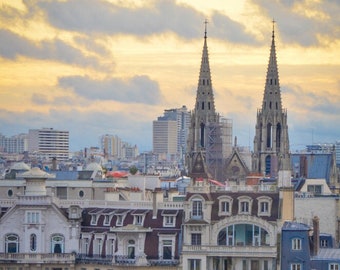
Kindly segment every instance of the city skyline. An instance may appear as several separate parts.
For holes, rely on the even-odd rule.
[[[204,35],[204,20],[208,21],[207,30],[210,65],[217,112],[233,121],[233,137],[237,136],[240,145],[253,147],[257,109],[261,108],[270,49],[273,17],[275,22],[275,39],[283,107],[287,109],[290,150],[301,148],[307,144],[333,142],[340,139],[340,127],[335,124],[340,122],[340,79],[339,75],[340,59],[339,14],[340,4],[335,1],[270,1],[262,0],[236,1],[170,0],[148,1],[115,1],[74,0],[70,1],[25,1],[0,1],[0,71],[0,133],[10,136],[26,132],[30,129],[46,127],[70,131],[70,149],[74,151],[85,147],[99,145],[99,137],[104,134],[116,134],[125,141],[137,145],[141,151],[152,150],[152,122],[163,113],[164,109],[186,107],[191,111],[194,107]]]

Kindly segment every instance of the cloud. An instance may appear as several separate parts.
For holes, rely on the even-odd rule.
[[[114,100],[119,102],[132,103],[142,103],[152,105],[159,104],[162,100],[161,92],[157,82],[152,80],[146,76],[135,76],[127,80],[123,80],[115,78],[104,80],[94,80],[88,77],[76,76],[70,76],[68,77],[63,77],[59,78],[58,83],[59,87],[72,89],[76,94],[90,100]]]
[[[252,0],[265,15],[269,18],[274,18],[277,23],[277,27],[279,31],[280,38],[286,43],[296,43],[305,46],[313,46],[322,44],[324,40],[320,37],[328,37],[331,42],[340,37],[339,25],[340,23],[339,15],[340,11],[340,5],[338,1],[323,1],[315,2],[286,0],[276,1],[268,0]]]
[[[218,12],[214,12],[211,20],[213,26],[211,30],[209,25],[209,36],[218,37],[225,40],[228,40],[234,43],[252,44],[253,45],[260,44],[260,42],[256,40],[256,38],[249,33],[246,32],[244,25],[241,24]]]
[[[58,61],[63,63],[81,66],[88,66],[97,68],[101,66],[96,58],[92,57],[83,55],[83,53],[61,40],[57,39],[47,41],[47,40],[36,43],[27,39],[8,30],[0,29],[0,54],[2,57],[14,60],[19,56],[24,56],[44,60],[49,60]]]
[[[183,38],[188,39],[198,38],[203,36],[204,19],[208,16],[193,8],[183,4],[179,4],[172,0],[166,0],[150,1],[147,6],[130,8],[103,1],[87,0],[73,0],[69,1],[61,1],[39,2],[39,6],[45,12],[49,22],[55,27],[61,29],[91,34],[95,33],[112,35],[117,34],[124,34],[142,37],[169,32],[172,32]],[[220,13],[215,12],[212,17],[212,23],[209,27],[209,36],[238,43],[242,42],[247,43],[257,43],[255,38],[245,31],[245,28],[239,23]],[[220,30],[221,26],[225,30]]]

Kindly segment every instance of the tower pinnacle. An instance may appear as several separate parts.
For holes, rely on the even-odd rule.
[[[204,34],[205,33],[204,37],[206,40],[207,36],[207,25],[208,23],[207,18],[204,23],[205,25],[205,30]]]

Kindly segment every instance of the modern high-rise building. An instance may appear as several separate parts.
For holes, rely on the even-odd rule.
[[[30,129],[28,135],[28,149],[29,153],[34,154],[41,158],[51,159],[55,158],[59,161],[66,161],[69,157],[69,131],[56,130],[52,128],[43,128],[41,129]]]
[[[177,120],[166,120],[159,117],[157,121],[153,121],[153,153],[158,154],[161,159],[171,159],[177,155],[177,145],[178,139],[177,135],[178,131]]]
[[[9,137],[3,136],[5,135],[0,134],[0,152],[13,153],[22,153],[28,150],[28,135],[26,134],[22,134],[16,135]]]
[[[177,125],[177,145],[176,154],[180,157],[184,157],[185,153],[186,153],[188,134],[190,123],[190,113],[185,105],[184,105],[180,108],[172,109],[168,109],[164,111],[164,115],[159,117],[158,117],[157,121],[176,121]]]
[[[290,164],[289,143],[287,119],[287,110],[282,108],[282,107],[278,68],[276,56],[274,28],[273,27],[270,55],[265,85],[262,108],[257,110],[257,118],[254,141],[254,151],[252,159],[252,167],[253,171],[267,176],[278,177],[278,171],[286,171],[290,170]]]

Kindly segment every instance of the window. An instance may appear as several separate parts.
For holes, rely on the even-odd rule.
[[[249,202],[247,202],[243,201],[242,203],[241,201],[241,208],[240,212],[243,213],[248,213],[249,211]]]
[[[266,230],[254,224],[232,224],[220,230],[217,240],[217,245],[236,246],[268,246],[270,243],[270,236]]]
[[[307,191],[311,193],[319,195],[322,194],[322,185],[308,185],[307,187]]]
[[[10,234],[6,236],[5,241],[5,245],[6,253],[19,253],[19,239],[18,235],[14,234]]]
[[[102,251],[102,247],[103,241],[101,238],[97,238],[95,242],[96,242],[96,246],[94,252],[94,254],[101,255]]]
[[[128,258],[130,259],[134,259],[135,257],[135,241],[133,240],[129,240],[128,243],[128,251],[127,249],[128,254]]]
[[[80,190],[78,195],[79,195],[80,198],[83,198],[85,194],[83,190]]]
[[[261,202],[260,205],[260,209],[261,213],[268,213],[269,209],[269,203],[267,202]]]
[[[251,198],[247,196],[240,196],[239,198],[238,196],[239,208],[238,210],[239,214],[250,214],[252,207],[252,198]]]
[[[168,259],[168,260],[172,259],[173,256],[172,251],[172,240],[163,240],[162,243],[163,251],[162,249],[163,253],[162,254],[162,258],[166,260]]]
[[[330,263],[329,266],[329,268],[327,269],[332,270],[339,270],[339,264],[337,263]]]
[[[321,241],[320,239],[320,247],[324,248],[328,247],[328,241],[326,239],[322,239]]]
[[[271,214],[272,198],[271,198],[267,196],[262,196],[257,198],[258,202],[258,216],[270,216]]]
[[[201,270],[200,266],[201,262],[201,260],[199,259],[189,259],[188,262],[189,266],[189,270]]]
[[[36,251],[37,239],[37,238],[36,234],[31,234],[30,237],[30,250],[32,251]]]
[[[82,242],[82,247],[81,251],[82,253],[87,255],[88,254],[89,246],[89,238],[83,238],[81,244]]]
[[[13,190],[11,189],[10,188],[7,192],[8,197],[12,197],[13,195]]]
[[[123,224],[123,215],[117,215],[116,226],[122,226]]]
[[[51,241],[51,253],[64,253],[64,236],[57,234],[59,235],[56,235],[52,236]]]
[[[39,224],[40,222],[40,212],[36,211],[27,211],[26,214],[26,223],[31,224]]]
[[[302,270],[302,265],[299,263],[292,263],[291,265],[291,269],[289,270]]]
[[[142,225],[143,223],[143,217],[145,216],[141,215],[134,215],[134,224],[137,225]]]
[[[97,223],[97,215],[95,214],[94,213],[91,217],[91,225],[96,225]]]
[[[163,225],[166,227],[173,227],[175,224],[175,217],[173,216],[164,216],[163,219]]]
[[[110,225],[111,216],[109,215],[104,215],[104,225]]]
[[[225,201],[221,202],[221,211],[224,212],[230,212],[229,206],[229,202],[228,201]]]
[[[203,217],[202,208],[202,201],[200,200],[194,200],[192,203],[192,217],[194,218],[201,219]]]
[[[192,235],[191,233],[191,244],[194,245],[201,245],[201,234],[197,233],[193,233]]]
[[[302,242],[300,238],[296,238],[292,239],[292,250],[301,250],[302,247],[301,246],[302,243],[300,242]]]

